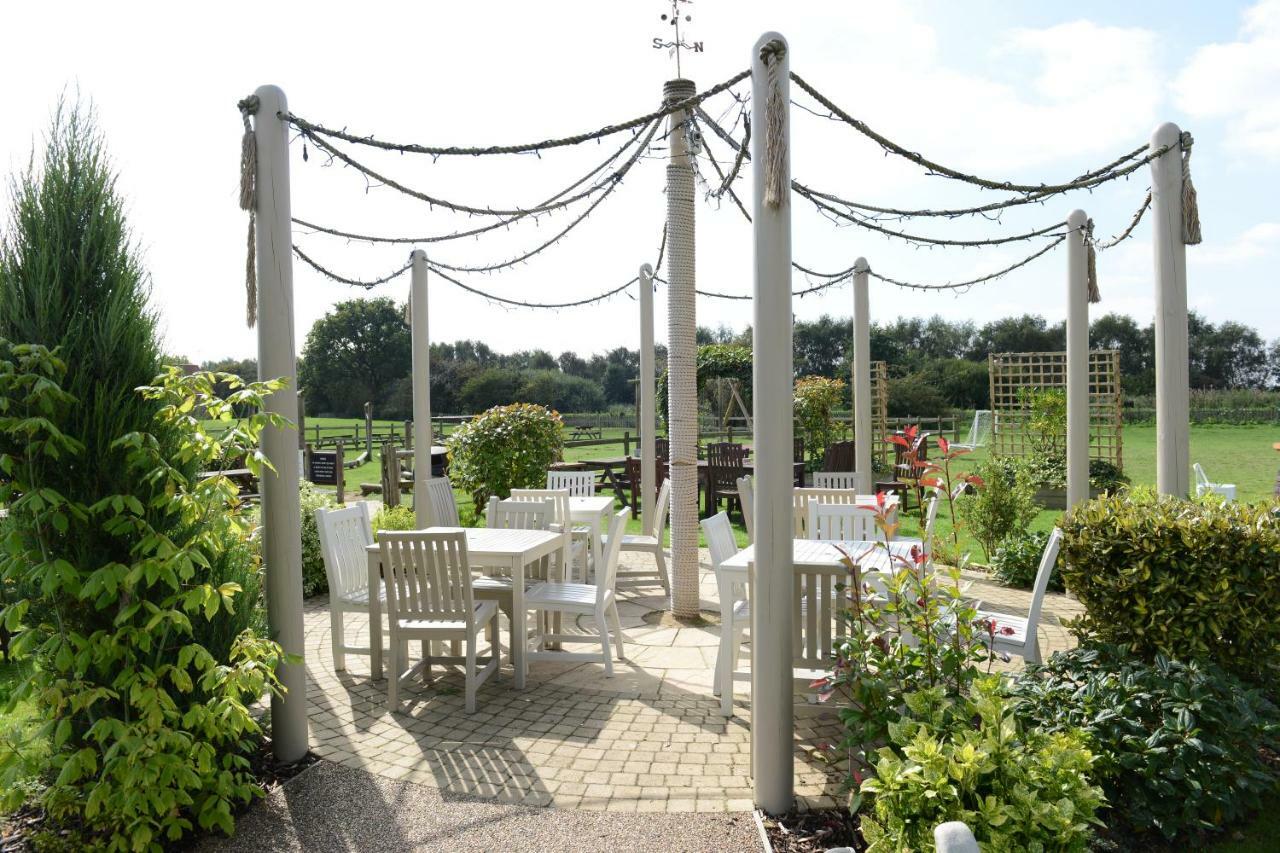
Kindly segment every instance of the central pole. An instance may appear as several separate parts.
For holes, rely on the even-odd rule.
[[[751,727],[756,806],[777,815],[792,808],[794,792],[792,646],[793,594],[793,365],[792,332],[789,86],[789,55],[785,39],[772,31],[759,38],[752,51],[752,111],[756,132],[752,134],[754,264],[753,404],[755,413],[754,558],[751,575],[752,699]]]
[[[693,618],[699,615],[698,495],[697,456],[698,437],[696,355],[694,169],[688,149],[688,110],[678,110],[670,115],[670,161],[667,167],[668,316],[668,420],[671,488],[671,549],[672,557],[670,607],[676,617]],[[697,94],[693,81],[678,79],[664,83],[663,104],[673,104]]]
[[[641,518],[642,530],[648,535],[654,516],[654,508],[656,480],[655,437],[656,427],[655,394],[654,315],[653,268],[647,262],[640,267],[638,278],[640,313],[639,394],[639,419],[638,428],[640,440],[638,450],[641,460]]]
[[[1155,281],[1155,346],[1157,489],[1158,493],[1186,498],[1190,489],[1189,432],[1189,360],[1186,255],[1182,234],[1182,203],[1183,185],[1181,131],[1175,123],[1165,123],[1154,131],[1151,142],[1152,152],[1163,146],[1170,146],[1166,152],[1151,162],[1152,182],[1152,219]]]
[[[872,466],[872,405],[871,396],[869,328],[869,265],[865,258],[859,256],[854,265],[853,292],[853,379],[852,391],[856,481],[858,493],[871,494],[874,480]]]
[[[274,757],[283,764],[300,760],[308,750],[308,731],[302,600],[301,527],[297,438],[286,428],[268,426],[261,435],[262,451],[276,470],[263,470],[261,479],[264,582],[270,635],[287,654],[297,656],[297,662],[280,664],[277,673],[285,692],[271,697],[271,731]],[[266,398],[265,409],[288,419],[298,415],[294,326],[288,128],[279,116],[288,115],[286,96],[277,86],[262,86],[254,93],[260,102],[254,124],[257,153],[256,192],[256,264],[258,280],[257,329],[260,379],[283,378],[286,385]]]
[[[1088,218],[1083,210],[1073,210],[1068,217],[1067,259],[1066,374],[1067,443],[1066,454],[1067,489],[1067,509],[1089,499],[1090,412],[1089,373],[1089,320],[1088,247],[1085,240]]]
[[[413,484],[415,522],[420,529],[432,526],[431,509],[427,483],[432,473],[432,428],[430,418],[430,368],[428,320],[428,276],[426,255],[421,249],[413,251],[411,259],[411,291],[410,295],[412,408],[413,412],[414,477]]]

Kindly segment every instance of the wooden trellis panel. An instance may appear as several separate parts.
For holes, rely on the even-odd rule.
[[[874,439],[873,456],[884,460],[889,451],[886,439],[888,432],[888,396],[887,363],[883,361],[873,361],[870,365],[870,384],[871,430]],[[858,406],[862,404],[854,399],[850,417],[850,431],[852,428],[852,417]]]
[[[991,444],[993,454],[1014,457],[1028,456],[1034,453],[1034,435],[1027,425],[1031,416],[1027,390],[1066,389],[1066,352],[1037,352],[991,354],[989,358],[990,392],[994,423]],[[1106,460],[1122,468],[1122,404],[1118,350],[1098,350],[1089,353],[1090,458]],[[1060,444],[1065,448],[1065,433]]]

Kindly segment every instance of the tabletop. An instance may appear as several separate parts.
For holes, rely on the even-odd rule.
[[[601,514],[613,507],[615,497],[599,495],[597,496],[570,496],[570,513],[594,513]]]
[[[838,566],[842,557],[837,546],[854,556],[865,571],[884,571],[890,568],[891,556],[910,558],[911,547],[918,547],[918,543],[890,543],[888,552],[874,541],[862,540],[835,542],[821,540],[793,539],[793,559],[795,566],[803,568],[822,568]],[[728,569],[745,570],[754,559],[754,545],[749,545],[721,565]]]
[[[466,535],[468,551],[472,556],[514,557],[551,546],[557,547],[562,544],[563,533],[541,530],[483,528],[463,528]],[[371,553],[379,553],[379,544],[367,545],[367,551]]]

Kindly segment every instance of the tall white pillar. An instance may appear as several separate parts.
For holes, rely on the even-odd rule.
[[[655,442],[656,432],[654,328],[654,296],[652,280],[654,271],[650,264],[646,263],[640,267],[638,279],[640,316],[639,385],[640,400],[639,413],[639,452],[641,459],[641,514],[642,530],[649,531],[654,509],[656,478]]]
[[[670,161],[667,167],[668,315],[668,423],[671,489],[671,580],[670,603],[674,616],[696,618],[700,610],[698,554],[697,419],[695,277],[695,229],[694,176],[686,132],[688,111],[682,109],[670,115]],[[678,79],[664,83],[663,98],[667,105],[693,96],[696,92],[693,81]]]
[[[1152,217],[1155,284],[1155,340],[1157,492],[1186,498],[1189,492],[1189,359],[1187,289],[1185,249],[1182,237],[1182,194],[1183,190],[1181,132],[1177,124],[1165,123],[1154,131],[1151,142],[1152,151],[1167,145],[1171,148],[1152,162]]]
[[[411,370],[413,422],[414,468],[414,493],[415,522],[420,529],[433,525],[428,487],[431,471],[432,428],[431,424],[430,383],[428,272],[425,253],[418,249],[413,251],[411,259],[411,284],[410,307],[411,331]]]
[[[754,269],[753,399],[755,435],[754,561],[751,575],[752,689],[752,740],[755,804],[769,813],[782,813],[792,808],[794,791],[793,746],[792,609],[793,587],[792,516],[793,400],[794,384],[792,338],[789,81],[789,56],[785,39],[771,31],[760,37],[752,51],[752,115],[757,117],[752,138]],[[766,197],[771,188],[784,188],[774,205]],[[766,49],[772,50],[771,69],[761,54]],[[771,167],[783,170],[770,183]]]
[[[302,601],[301,530],[297,437],[288,428],[266,427],[261,438],[262,451],[276,469],[262,471],[262,551],[265,569],[265,594],[270,635],[298,662],[279,666],[278,676],[286,692],[271,699],[273,756],[287,764],[301,759],[308,749]],[[290,193],[287,126],[278,116],[288,113],[285,93],[277,86],[262,86],[254,92],[259,102],[254,124],[257,154],[256,189],[256,236],[258,362],[260,379],[284,378],[285,387],[266,398],[266,409],[292,420],[298,412],[294,326]]]
[[[853,284],[853,361],[852,392],[855,453],[855,468],[860,492],[870,493],[874,480],[872,468],[872,446],[875,438],[872,434],[871,372],[869,330],[869,265],[865,258],[859,257],[855,262]]]
[[[1067,508],[1089,498],[1090,413],[1089,372],[1088,248],[1085,239],[1088,218],[1084,211],[1074,209],[1068,217],[1067,261],[1066,372],[1067,444],[1066,464],[1067,482]]]

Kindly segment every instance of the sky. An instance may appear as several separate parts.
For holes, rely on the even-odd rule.
[[[63,93],[93,102],[112,155],[169,351],[199,361],[256,353],[256,333],[244,324],[245,214],[237,208],[241,121],[234,104],[262,83],[282,86],[294,113],[315,122],[385,139],[436,145],[513,144],[586,131],[655,110],[675,61],[651,40],[670,37],[661,0],[580,4],[521,2],[114,4],[49,1],[6,5],[0,80],[0,169],[24,169]],[[703,53],[683,55],[683,74],[705,89],[746,68],[757,36],[774,29],[789,39],[792,68],[847,111],[911,150],[968,173],[1028,183],[1065,181],[1147,142],[1156,125],[1171,120],[1195,135],[1193,169],[1205,242],[1188,248],[1189,305],[1213,321],[1237,320],[1280,338],[1280,2],[1000,3],[698,0],[682,7],[686,40],[703,42]],[[560,243],[502,275],[467,275],[467,282],[505,296],[532,301],[566,301],[621,285],[655,257],[665,211],[663,146],[660,138],[613,195]],[[818,189],[870,203],[914,207],[973,206],[996,197],[893,159],[845,125],[792,109],[792,175]],[[436,278],[431,281],[431,340],[482,339],[494,349],[594,352],[639,344],[638,303],[625,294],[593,307],[562,311],[506,310]],[[347,150],[407,186],[477,207],[527,207],[576,180],[612,151],[609,140],[532,156],[440,159]],[[396,235],[441,234],[481,224],[374,185],[295,141],[290,145],[293,215],[350,231]],[[962,280],[1004,267],[1037,248],[1027,242],[982,249],[920,249],[858,229],[837,226],[794,198],[794,259],[814,269],[843,269],[861,254],[882,274],[923,283]],[[1061,246],[1020,271],[960,295],[906,292],[872,280],[871,311],[875,320],[936,315],[979,322],[1030,311],[1055,322],[1065,315],[1066,256]],[[1145,167],[1129,179],[1011,212],[1001,220],[915,220],[916,232],[959,239],[1015,233],[1059,221],[1077,206],[1089,212],[1102,238],[1124,229],[1150,182]],[[743,294],[751,291],[751,230],[734,207],[702,198],[696,207],[698,287]],[[1153,313],[1151,229],[1144,222],[1130,240],[1099,257],[1100,312],[1118,311],[1148,322]],[[486,237],[425,245],[433,260],[478,266],[524,253],[573,218],[563,212]],[[312,258],[353,278],[376,278],[406,263],[409,246],[368,246],[297,229],[293,238]],[[295,323],[299,350],[311,325],[337,302],[365,294],[294,263]],[[750,323],[751,305],[699,299],[698,324],[739,329]],[[848,285],[794,302],[798,319],[852,313]],[[708,112],[733,123],[739,107],[726,95],[707,102]],[[404,276],[373,291],[403,302],[409,286]],[[658,338],[665,341],[666,291],[657,291]],[[712,139],[709,151],[724,162],[727,150]]]

